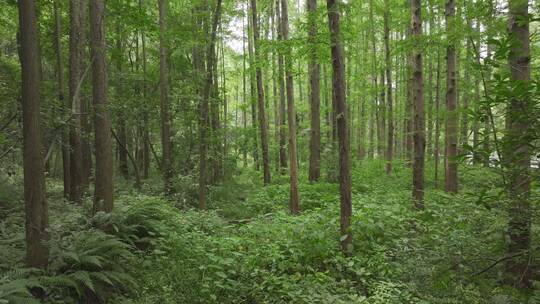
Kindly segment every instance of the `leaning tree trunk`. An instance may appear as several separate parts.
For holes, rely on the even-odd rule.
[[[105,3],[101,0],[90,0],[91,43],[92,73],[94,117],[95,143],[95,181],[94,204],[94,212],[98,212],[102,211],[108,213],[112,211],[113,207],[113,162],[111,132],[111,123],[109,114],[107,108],[107,78],[105,54],[106,49],[104,25],[105,9]]]
[[[456,48],[453,36],[454,32],[455,16],[455,0],[447,0],[445,13],[448,42],[446,58],[447,64],[447,78],[446,109],[445,148],[445,191],[455,193],[458,191],[457,171],[457,149],[458,145],[457,134],[457,87],[456,64]]]
[[[309,30],[310,58],[309,66],[310,90],[310,108],[311,112],[310,129],[310,141],[309,145],[310,149],[309,180],[311,182],[315,182],[319,180],[320,174],[321,139],[320,132],[320,65],[317,58],[317,35],[318,35],[316,14],[317,8],[317,0],[308,0],[307,3]]]
[[[267,127],[265,109],[265,97],[264,92],[262,71],[260,66],[259,43],[259,30],[257,12],[256,0],[251,0],[252,22],[253,44],[256,76],[257,88],[257,99],[259,124],[261,140],[262,159],[263,171],[263,180],[265,185],[269,184],[271,180],[269,161]]]
[[[47,268],[49,251],[46,242],[48,238],[48,207],[45,194],[44,160],[42,148],[42,136],[40,122],[40,60],[38,34],[35,0],[19,0],[20,52],[22,87],[21,96],[23,116],[23,158],[24,192],[26,223],[26,263],[29,267],[40,268]]]
[[[531,187],[530,165],[532,129],[536,117],[532,116],[534,103],[527,93],[523,94],[530,82],[530,48],[528,4],[527,0],[510,0],[509,4],[508,27],[508,33],[513,42],[508,57],[508,62],[510,69],[510,80],[516,91],[512,96],[507,107],[506,120],[506,129],[507,133],[504,139],[504,153],[503,163],[506,167],[508,179],[508,192],[510,199],[509,225],[508,230],[509,236],[508,255],[517,257],[506,261],[506,269],[509,280],[514,284],[521,287],[530,287],[532,271],[530,264],[531,255],[530,251],[531,229],[531,209],[529,200]]]
[[[342,251],[347,255],[352,255],[352,234],[350,226],[352,212],[351,193],[350,159],[349,150],[349,143],[347,119],[347,106],[345,96],[345,71],[343,55],[343,48],[340,36],[340,16],[338,0],[327,0],[327,7],[330,33],[331,51],[333,71],[333,98],[335,99],[337,114],[337,123],[339,147],[339,170],[341,215],[340,222]]]
[[[415,207],[418,209],[424,209],[424,175],[425,141],[424,103],[423,67],[422,56],[422,50],[420,45],[422,33],[421,0],[411,0],[411,18],[412,16],[411,38],[415,41],[414,46],[412,60],[412,96],[414,103],[414,120],[413,151],[414,155],[413,170],[413,190],[412,194]]]
[[[289,150],[290,172],[290,210],[292,214],[299,214],[298,175],[298,163],[297,156],[296,133],[296,120],[294,100],[294,88],[292,72],[292,62],[290,46],[287,46],[285,57],[286,81],[286,88],[288,112],[287,112],[289,128]],[[281,0],[281,24],[284,41],[289,41],[288,3],[287,5],[287,0]]]

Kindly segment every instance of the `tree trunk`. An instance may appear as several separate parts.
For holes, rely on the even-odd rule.
[[[150,164],[150,147],[149,118],[148,111],[146,108],[143,114],[143,172],[142,174],[144,179],[148,178],[149,174]],[[142,87],[143,85],[142,92],[143,98],[146,102],[147,94],[147,64],[146,41],[146,35],[142,30],[141,34],[142,60],[143,82]],[[139,7],[142,12],[143,9],[143,0],[139,0]]]
[[[80,120],[81,122],[81,147],[82,175],[81,173],[83,191],[88,189],[90,182],[92,163],[92,155],[91,144],[92,126],[89,120],[91,110],[90,99],[81,92],[81,110]],[[90,61],[84,60],[90,57],[87,50],[88,40],[87,31],[88,27],[88,0],[80,0],[80,21],[81,27],[80,36],[81,44],[80,67],[84,69],[84,72],[82,69],[81,83],[81,87],[86,83],[86,74],[90,67]]]
[[[457,193],[458,189],[457,170],[457,110],[457,96],[456,55],[456,44],[453,38],[455,23],[455,0],[447,0],[446,5],[445,14],[447,35],[449,38],[449,42],[446,53],[447,69],[446,115],[445,142],[445,192]]]
[[[26,222],[26,263],[28,267],[43,268],[47,267],[49,251],[46,242],[48,238],[48,208],[45,190],[44,161],[42,146],[42,136],[40,122],[40,89],[41,85],[40,72],[40,64],[39,37],[38,32],[35,1],[31,0],[22,0],[18,1],[19,15],[20,37],[20,55],[22,87],[23,135],[23,157],[24,191]]]
[[[250,79],[250,94],[251,116],[252,129],[253,141],[253,157],[255,168],[258,172],[260,169],[260,165],[258,147],[258,139],[257,135],[258,131],[257,118],[257,94],[256,87],[255,64],[256,66],[254,55],[252,38],[253,38],[253,28],[252,22],[248,16],[247,28],[248,26],[248,48]]]
[[[390,46],[389,41],[390,27],[389,23],[390,15],[390,11],[389,0],[385,0],[384,5],[385,5],[384,20],[384,40],[385,48],[386,70],[386,77],[387,99],[387,105],[388,119],[386,157],[387,162],[386,167],[386,173],[390,174],[392,170],[394,130],[393,123],[393,111],[392,88],[392,61],[390,53]]]
[[[420,209],[424,209],[424,170],[425,136],[424,107],[424,94],[423,73],[422,50],[420,44],[422,33],[421,0],[411,0],[411,14],[412,20],[411,25],[411,37],[414,42],[412,69],[412,96],[414,103],[414,129],[413,142],[414,148],[413,177],[413,190],[412,194],[415,208]]]
[[[158,0],[159,12],[159,42],[160,82],[160,103],[161,125],[162,160],[162,172],[164,180],[165,192],[170,194],[172,190],[172,163],[171,124],[169,98],[168,70],[167,59],[167,47],[165,34],[166,28],[166,20],[167,0]]]
[[[111,136],[111,123],[109,114],[107,108],[107,77],[105,55],[106,47],[104,29],[105,5],[104,1],[98,0],[90,0],[91,43],[92,73],[94,117],[96,167],[95,174],[94,213],[101,211],[108,213],[112,211],[113,207],[113,160]]]
[[[256,75],[257,89],[258,111],[259,126],[260,130],[261,142],[263,173],[263,180],[265,185],[269,184],[271,180],[269,161],[268,144],[267,128],[265,112],[265,100],[263,82],[262,71],[260,65],[260,60],[258,40],[259,38],[259,30],[257,12],[256,0],[251,0],[252,21],[253,43]]]
[[[320,66],[317,57],[317,35],[318,35],[316,14],[317,8],[317,0],[308,0],[307,4],[309,28],[308,39],[311,47],[310,50],[309,75],[310,79],[310,108],[311,112],[310,137],[310,154],[309,177],[309,182],[315,182],[319,180],[320,174],[320,156],[321,150],[320,146],[321,142],[320,129]]]
[[[125,179],[129,178],[128,156],[127,133],[127,129],[125,115],[126,117],[125,110],[122,105],[121,111],[118,114],[118,128],[117,126],[118,132],[117,131],[118,139],[118,154],[119,168],[120,172]],[[116,65],[118,76],[118,81],[116,85],[117,93],[118,100],[122,101],[122,96],[124,93],[124,89],[122,84],[123,80],[123,72],[122,68],[123,58],[123,46],[120,20],[117,21],[116,36]]]
[[[347,255],[352,255],[352,233],[350,228],[350,224],[352,212],[351,193],[351,185],[349,145],[347,118],[347,106],[345,98],[345,69],[343,59],[343,48],[340,36],[340,16],[338,0],[327,0],[327,7],[330,33],[331,51],[333,71],[333,95],[336,102],[337,114],[337,124],[339,143],[339,171],[341,216],[340,220],[341,236],[341,244],[343,252]]]
[[[70,96],[69,100],[71,121],[69,134],[70,150],[70,193],[69,197],[72,201],[80,203],[82,200],[83,182],[82,169],[82,155],[81,132],[81,109],[82,105],[81,92],[81,87],[83,74],[81,64],[81,58],[83,54],[83,49],[84,43],[81,39],[82,26],[81,22],[82,14],[82,4],[80,0],[70,0],[70,31],[69,86],[69,90]]]
[[[66,106],[64,87],[64,67],[63,58],[61,50],[61,36],[62,32],[61,27],[61,19],[58,6],[58,0],[54,0],[55,27],[55,39],[54,41],[57,65],[58,98],[60,107],[66,108],[62,112],[63,115],[70,106],[69,99]],[[64,197],[69,199],[70,187],[71,178],[70,180],[69,155],[69,133],[63,127],[62,134],[62,149],[63,173]]]
[[[279,96],[279,153],[280,167],[282,168],[281,172],[284,173],[287,167],[286,144],[286,122],[287,118],[286,109],[285,82],[283,77],[284,73],[284,59],[282,51],[278,49],[278,74]],[[278,25],[278,40],[281,41],[283,40],[283,35],[281,23],[281,15],[279,7],[281,0],[277,0],[276,5],[276,10],[278,13],[279,18]]]
[[[437,68],[436,75],[435,98],[435,123],[434,146],[434,184],[435,188],[439,188],[438,181],[439,178],[438,175],[440,159],[440,124],[441,126],[440,119],[440,94],[441,72],[441,65],[440,61],[441,61],[440,55],[437,49]]]
[[[290,206],[290,210],[292,214],[299,214],[298,174],[298,163],[297,156],[296,133],[296,119],[294,101],[294,88],[292,72],[292,62],[290,45],[288,45],[286,49],[285,58],[286,82],[287,103],[288,109],[287,115],[289,127],[289,150],[290,172],[290,196],[289,200]],[[281,0],[281,23],[283,38],[285,42],[289,41],[288,5],[286,0]]]
[[[203,91],[203,96],[202,103],[200,107],[199,130],[200,132],[200,141],[199,190],[199,207],[202,211],[206,209],[206,192],[207,178],[206,174],[207,156],[207,131],[209,124],[209,118],[208,114],[210,93],[214,78],[213,71],[214,73],[215,50],[215,44],[217,28],[221,12],[221,8],[222,0],[218,0],[215,9],[211,31],[211,35],[209,43],[207,46],[207,67],[205,85]]]
[[[505,151],[503,162],[506,168],[508,176],[508,192],[510,203],[508,231],[509,237],[508,256],[522,254],[516,258],[507,260],[506,267],[508,278],[514,285],[522,287],[531,287],[531,279],[532,271],[530,265],[531,255],[530,251],[531,229],[531,209],[529,200],[531,187],[530,161],[533,132],[532,127],[537,117],[532,116],[534,103],[527,94],[522,93],[530,84],[530,48],[528,4],[527,0],[511,0],[509,4],[508,21],[508,34],[513,41],[508,56],[508,62],[510,69],[510,80],[514,88],[521,92],[515,92],[507,105],[506,114],[506,129],[507,133],[504,142]]]

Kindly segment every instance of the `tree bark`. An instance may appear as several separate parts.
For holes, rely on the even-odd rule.
[[[440,55],[438,50],[437,52],[437,66],[436,75],[435,98],[435,123],[434,146],[434,183],[435,188],[438,188],[439,176],[438,177],[440,158],[440,124],[441,126],[440,117],[440,94],[441,72],[441,60]]]
[[[158,0],[159,14],[159,42],[160,82],[160,104],[161,126],[162,159],[162,172],[164,180],[165,193],[171,193],[172,189],[172,162],[171,125],[169,98],[168,70],[167,59],[167,45],[165,33],[166,31],[166,20],[167,0]]]
[[[414,103],[414,130],[413,141],[414,149],[413,178],[413,190],[412,195],[415,208],[420,209],[424,209],[424,174],[425,140],[424,105],[423,63],[422,60],[422,49],[420,45],[422,33],[421,0],[411,0],[411,37],[414,42],[412,69],[412,95]]]
[[[64,64],[61,49],[61,19],[58,6],[58,0],[54,0],[55,29],[55,38],[54,42],[55,48],[57,69],[58,95],[59,104],[62,108],[69,109],[70,107],[69,99],[66,106],[64,87]],[[63,183],[64,197],[69,199],[70,189],[70,165],[69,156],[70,152],[69,145],[69,132],[65,132],[67,128],[63,128],[62,133],[62,146],[61,144],[63,171]],[[65,114],[66,110],[62,110],[62,114]]]
[[[70,0],[70,46],[69,50],[70,54],[69,61],[69,101],[71,122],[69,131],[70,161],[70,187],[69,200],[80,203],[82,200],[83,183],[82,168],[82,155],[81,132],[81,82],[83,74],[81,64],[82,62],[80,58],[83,54],[83,42],[81,39],[82,26],[81,22],[82,14],[82,6],[80,0]]]
[[[268,185],[271,180],[271,175],[269,163],[268,142],[267,127],[265,109],[265,99],[263,83],[262,71],[259,65],[260,64],[259,36],[259,30],[257,12],[256,0],[251,0],[252,23],[253,41],[254,56],[257,87],[258,115],[261,140],[262,159],[263,171],[263,179],[264,185]]]
[[[111,132],[111,123],[109,113],[107,107],[107,76],[105,56],[106,49],[104,28],[105,4],[103,0],[90,0],[91,43],[92,73],[94,117],[96,167],[95,174],[94,212],[102,211],[108,213],[112,211],[113,207],[113,162]]]
[[[454,33],[455,17],[455,0],[447,0],[445,12],[446,25],[448,44],[446,52],[447,74],[446,109],[445,148],[445,192],[457,193],[458,189],[457,162],[457,105],[457,87],[456,64],[456,44],[453,37]]]
[[[388,117],[386,157],[387,162],[386,167],[386,173],[390,174],[392,170],[394,132],[393,121],[393,111],[392,88],[392,70],[391,72],[392,64],[389,36],[390,32],[390,24],[389,26],[390,18],[390,11],[389,0],[385,0],[384,5],[385,5],[384,20],[384,38],[385,50],[386,72],[387,103],[387,107]]]
[[[507,106],[506,113],[506,129],[507,133],[504,139],[504,155],[503,163],[506,168],[508,176],[508,193],[510,201],[508,232],[509,236],[508,255],[524,253],[516,259],[509,259],[506,264],[506,270],[509,280],[515,285],[521,287],[531,287],[532,270],[529,264],[531,256],[530,250],[531,230],[531,209],[529,200],[531,188],[530,163],[534,120],[538,118],[533,116],[534,101],[530,99],[529,94],[522,94],[530,84],[530,45],[528,4],[527,0],[510,0],[508,16],[508,34],[512,42],[508,56],[508,63],[510,70],[510,80],[515,91]]]
[[[249,61],[250,83],[250,94],[251,116],[252,132],[253,138],[253,159],[256,171],[260,171],[260,166],[258,144],[258,138],[257,134],[259,129],[257,121],[257,89],[255,69],[255,61],[253,47],[253,28],[252,22],[248,16],[247,26],[248,30],[248,53]]]
[[[284,60],[282,50],[278,50],[278,75],[279,97],[279,160],[281,169],[281,173],[284,173],[287,167],[286,134],[286,126],[287,128],[286,119],[287,121],[286,106],[285,83],[283,76],[284,74]],[[279,7],[281,0],[277,0],[276,5],[276,10],[278,13],[279,18],[278,25],[278,40],[281,41],[283,40],[283,36],[281,22],[281,15]]]
[[[90,99],[81,92],[80,98],[81,100],[81,113],[80,117],[81,125],[81,156],[82,166],[81,168],[82,172],[81,176],[82,187],[83,191],[88,189],[90,181],[92,165],[92,156],[91,143],[92,127],[89,119],[91,110]],[[80,33],[81,51],[79,58],[81,62],[79,66],[82,68],[81,80],[81,89],[86,81],[86,74],[90,67],[90,61],[85,59],[90,57],[87,50],[88,42],[88,0],[80,0],[80,19],[81,29]]]
[[[35,1],[31,0],[18,0],[20,35],[20,55],[22,86],[21,96],[23,116],[23,157],[24,191],[26,222],[26,264],[30,267],[41,268],[43,269],[47,267],[49,251],[46,242],[49,238],[48,231],[48,208],[45,191],[44,162],[42,144],[42,136],[40,122],[40,89],[41,85],[40,72],[40,65],[39,36],[38,32]]]
[[[349,143],[347,117],[347,106],[345,98],[345,70],[343,58],[343,48],[340,36],[340,16],[338,0],[327,0],[328,19],[329,23],[332,61],[333,71],[333,95],[336,102],[337,118],[337,124],[339,144],[339,170],[341,217],[340,216],[341,244],[343,252],[347,255],[352,255],[352,233],[350,226],[352,212],[351,193],[351,183],[350,166]]]
[[[320,64],[318,63],[317,52],[317,38],[318,34],[316,14],[317,10],[317,0],[308,0],[307,5],[309,29],[308,38],[310,46],[309,72],[310,82],[310,108],[311,112],[310,129],[310,153],[309,176],[309,181],[314,182],[318,181],[320,176],[320,155],[321,151],[320,120]]]
[[[298,174],[298,163],[297,156],[296,133],[296,120],[294,100],[294,88],[292,72],[292,62],[290,46],[289,44],[286,49],[285,59],[286,81],[287,104],[288,110],[287,114],[289,127],[289,150],[290,172],[290,195],[289,199],[290,207],[291,214],[299,214]],[[281,0],[281,24],[284,42],[289,42],[288,4],[286,0]]]
[[[125,179],[129,178],[128,155],[127,134],[126,117],[125,110],[123,106],[118,114],[117,119],[118,126],[117,127],[118,133],[117,131],[118,156],[119,168],[120,172]],[[116,70],[118,74],[116,88],[118,101],[122,101],[122,95],[124,94],[123,77],[123,47],[122,34],[121,21],[117,19],[116,38]]]
[[[207,156],[207,131],[209,123],[208,111],[209,109],[209,98],[214,76],[213,74],[214,70],[215,52],[215,44],[217,28],[221,12],[221,8],[222,0],[217,0],[216,8],[214,13],[209,44],[207,46],[207,67],[205,85],[203,92],[203,96],[202,103],[200,107],[199,130],[200,132],[200,141],[199,190],[199,207],[202,211],[206,209],[206,192],[207,178],[206,174]]]

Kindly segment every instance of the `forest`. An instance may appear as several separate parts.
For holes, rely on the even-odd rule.
[[[540,304],[540,0],[0,0],[0,304],[65,303],[110,304],[183,303],[488,304]]]

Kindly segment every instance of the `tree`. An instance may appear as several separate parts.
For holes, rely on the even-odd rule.
[[[105,5],[104,1],[98,0],[90,0],[90,23],[91,41],[92,73],[92,89],[94,113],[95,147],[95,171],[94,212],[111,212],[113,208],[113,164],[111,134],[111,123],[109,113],[107,107],[107,76],[105,56],[106,50],[104,20]]]
[[[61,106],[65,108],[69,109],[71,104],[68,98],[66,105],[64,86],[64,62],[62,54],[61,37],[62,32],[60,12],[59,9],[58,0],[55,0],[53,4],[54,5],[55,25],[55,38],[54,42],[56,57],[56,62],[58,93],[58,99]],[[69,132],[65,132],[67,128],[62,128],[62,138],[61,142],[62,146],[63,183],[64,197],[69,199],[71,186],[70,185],[71,177],[70,179],[69,140]],[[64,114],[65,110],[61,112]]]
[[[171,131],[171,124],[169,98],[168,70],[167,59],[167,46],[165,33],[166,31],[166,20],[167,0],[158,0],[159,12],[159,38],[160,44],[159,53],[159,60],[160,64],[159,68],[160,80],[159,86],[160,94],[161,133],[162,155],[162,171],[164,180],[165,190],[169,194],[172,190],[172,184],[171,180],[172,176],[172,165],[171,160],[172,154]]]
[[[279,123],[279,159],[280,167],[283,169],[287,168],[286,143],[286,122],[287,118],[286,109],[285,82],[283,77],[284,73],[284,57],[281,48],[278,52],[278,75],[279,97],[279,109],[278,113]],[[283,41],[283,32],[281,24],[281,15],[279,7],[281,0],[276,0],[276,10],[278,17],[278,29],[277,33],[278,41]],[[285,170],[280,170],[283,172]]]
[[[386,76],[387,100],[388,123],[387,132],[388,130],[387,139],[387,144],[386,157],[387,163],[386,168],[386,172],[388,175],[392,171],[393,149],[394,134],[393,117],[392,83],[392,61],[390,53],[390,43],[389,39],[390,29],[389,21],[390,17],[390,9],[389,0],[385,0],[384,4],[385,8],[384,15],[384,36],[385,54]]]
[[[510,217],[508,231],[509,236],[508,255],[516,257],[506,261],[506,270],[511,282],[518,286],[525,287],[530,287],[531,281],[530,254],[531,224],[531,209],[529,200],[531,188],[530,161],[532,141],[531,128],[537,118],[531,115],[534,104],[529,94],[530,78],[530,50],[528,0],[510,0],[508,15],[508,34],[511,44],[508,56],[508,63],[510,71],[510,80],[513,90],[506,111],[506,135],[504,139],[503,163],[507,170],[508,178],[507,188],[511,206],[509,214]]]
[[[292,214],[299,214],[298,175],[298,165],[296,139],[296,117],[294,101],[294,88],[292,72],[292,61],[290,48],[288,45],[285,57],[286,87],[287,103],[287,113],[289,128],[289,151],[290,173],[290,210]],[[284,41],[289,41],[288,3],[287,5],[287,0],[281,0],[281,24]]]
[[[210,39],[207,49],[207,66],[205,84],[203,91],[203,96],[200,108],[199,129],[200,135],[200,154],[199,183],[199,208],[202,210],[206,209],[206,195],[207,171],[206,167],[207,161],[207,132],[209,121],[208,113],[209,107],[209,99],[214,77],[214,63],[216,54],[215,51],[215,46],[216,34],[221,11],[221,6],[222,0],[217,0],[216,8],[214,14]]]
[[[310,141],[309,145],[310,149],[309,174],[309,181],[314,182],[318,181],[320,176],[321,139],[320,132],[320,64],[318,63],[317,52],[317,35],[318,35],[316,14],[317,10],[317,0],[308,0],[307,5],[309,29],[308,30],[308,41],[310,45],[309,62],[308,71],[309,69],[310,87],[310,114],[311,118],[310,122]]]
[[[446,110],[445,147],[445,191],[455,193],[458,191],[457,169],[457,151],[458,147],[457,132],[457,87],[456,64],[456,50],[454,34],[455,16],[455,0],[447,0],[445,12],[446,25],[448,44],[446,53],[447,73]]]
[[[340,23],[339,0],[327,0],[327,6],[330,35],[330,41],[333,72],[332,82],[333,98],[335,99],[338,137],[339,147],[339,172],[341,216],[340,219],[341,241],[342,251],[347,255],[352,254],[352,233],[350,226],[352,212],[351,187],[349,144],[347,117],[347,107],[345,95],[345,71],[343,51],[340,34]]]
[[[81,39],[82,26],[81,21],[82,6],[80,0],[70,0],[70,14],[69,63],[69,99],[68,104],[70,111],[69,145],[70,149],[69,161],[70,165],[70,186],[69,197],[72,201],[81,203],[82,197],[83,187],[82,164],[81,125],[81,86],[81,82],[83,75],[81,64],[81,58],[83,54],[83,47],[84,43]]]
[[[45,243],[48,239],[48,207],[45,192],[44,159],[42,152],[42,136],[40,122],[40,88],[41,84],[40,73],[40,55],[35,0],[22,0],[18,2],[20,35],[20,57],[22,84],[21,97],[23,116],[23,157],[24,191],[26,222],[26,262],[29,267],[46,268],[48,261],[48,247]]]
[[[413,190],[412,195],[415,207],[418,209],[424,209],[424,169],[425,147],[425,133],[424,110],[424,94],[423,73],[422,50],[420,44],[422,33],[421,0],[411,0],[411,38],[414,42],[412,57],[412,96],[414,103],[414,124],[413,146],[414,159],[413,166]]]
[[[252,23],[253,45],[256,66],[255,67],[256,76],[257,94],[258,116],[261,140],[261,144],[263,167],[263,180],[265,185],[269,184],[271,180],[269,161],[267,127],[265,109],[265,97],[264,92],[262,71],[260,65],[259,35],[259,27],[258,22],[256,0],[251,0]]]

